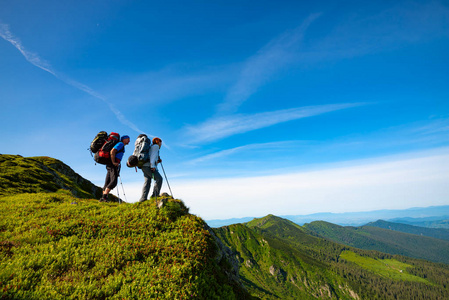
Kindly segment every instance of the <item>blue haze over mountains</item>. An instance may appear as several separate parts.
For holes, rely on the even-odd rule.
[[[325,212],[306,215],[285,215],[280,217],[287,219],[299,225],[303,225],[315,221],[324,221],[343,226],[359,226],[382,219],[387,221],[423,227],[432,227],[449,228],[449,205],[443,206],[417,207],[401,210],[379,210],[363,212],[329,213]],[[244,223],[252,220],[256,217],[246,217],[244,218],[236,218],[220,220],[206,220],[209,226],[214,227],[219,227],[239,223]]]

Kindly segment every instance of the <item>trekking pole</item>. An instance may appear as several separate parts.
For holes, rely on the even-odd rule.
[[[167,178],[162,162],[160,162],[165,178],[171,194],[172,198],[174,198],[172,191]]]
[[[117,186],[117,194],[119,202],[120,205],[121,202],[119,192],[119,188]]]
[[[121,178],[121,176],[119,176],[120,181],[122,188],[124,196],[126,202],[128,202],[126,196],[125,192]],[[120,201],[120,198],[119,199]]]

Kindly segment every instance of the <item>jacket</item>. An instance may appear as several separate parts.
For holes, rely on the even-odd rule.
[[[154,144],[150,147],[149,152],[149,157],[150,157],[149,161],[144,164],[143,166],[148,166],[151,168],[157,168],[157,162],[159,158],[159,146],[158,144]]]

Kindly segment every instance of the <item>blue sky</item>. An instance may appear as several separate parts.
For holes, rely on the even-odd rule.
[[[192,212],[206,219],[221,219],[271,214],[284,215],[418,207],[449,204],[449,46],[449,4],[444,1],[257,1],[139,1],[0,1],[0,123],[2,130],[0,153],[54,157],[63,161],[84,177],[102,187],[105,173],[104,166],[95,165],[87,149],[96,132],[103,130],[129,134],[133,142],[139,133],[162,137],[161,156],[174,196],[183,199]],[[132,203],[139,198],[144,176],[124,166],[121,176],[127,200]],[[134,150],[130,144],[125,157]]]

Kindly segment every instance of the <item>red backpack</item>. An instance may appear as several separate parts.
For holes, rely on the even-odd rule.
[[[94,160],[98,163],[103,164],[107,164],[111,162],[110,156],[110,152],[113,148],[120,140],[120,136],[118,133],[112,132],[111,132],[108,137],[106,141],[101,148],[96,154],[95,152]]]

